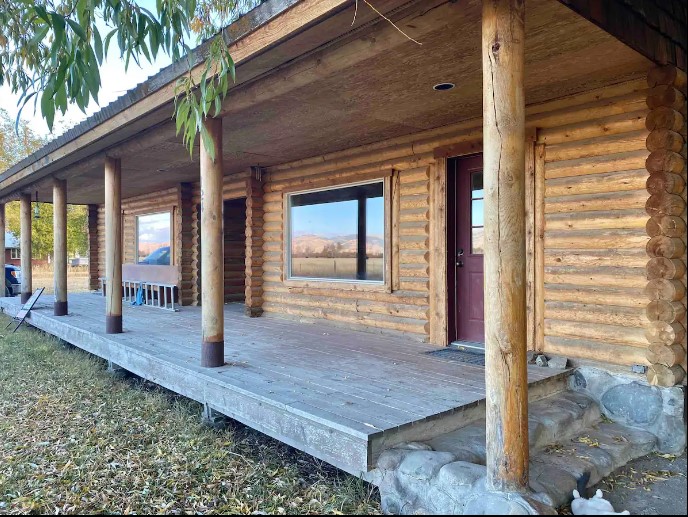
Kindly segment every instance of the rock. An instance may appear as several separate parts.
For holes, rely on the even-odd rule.
[[[536,462],[531,464],[530,477],[530,488],[536,492],[548,494],[551,499],[550,506],[558,507],[567,503],[571,497],[571,493],[577,487],[577,479],[573,475],[563,468],[544,463]]]
[[[476,481],[486,475],[486,467],[463,461],[457,461],[444,465],[439,471],[436,482],[439,485],[448,490],[456,490],[460,487],[466,487],[470,488]]]
[[[540,367],[547,367],[548,365],[548,359],[543,355],[537,355],[535,359],[535,364]]]
[[[611,388],[602,396],[601,401],[605,409],[616,419],[620,419],[631,425],[646,425],[654,423],[659,417],[662,412],[663,402],[662,397],[658,390],[648,386],[644,386],[636,382],[626,384],[620,384]]]
[[[399,449],[390,449],[383,452],[378,459],[377,468],[383,470],[392,470],[396,469],[403,460],[409,453],[409,450]]]
[[[568,359],[565,357],[553,356],[548,359],[547,366],[550,368],[563,370],[567,368],[568,363]]]
[[[464,508],[464,515],[537,515],[535,509],[521,496],[508,494],[494,493],[485,493],[483,494],[476,494],[475,497],[468,501]]]
[[[410,451],[398,467],[398,471],[401,476],[407,476],[415,480],[428,480],[434,477],[440,470],[443,466],[454,461],[456,457],[452,454],[447,452],[421,451]]]
[[[393,447],[393,449],[410,450],[419,450],[432,451],[433,449],[429,444],[420,442],[410,442],[408,443],[402,443],[397,445]]]

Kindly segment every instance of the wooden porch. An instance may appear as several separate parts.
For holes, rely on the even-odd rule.
[[[201,307],[185,307],[176,314],[148,307],[124,306],[124,334],[105,334],[105,299],[98,294],[70,294],[70,315],[54,317],[52,304],[45,299],[39,302],[28,318],[31,325],[177,393],[196,400],[251,427],[353,474],[358,475],[373,468],[380,453],[398,443],[430,438],[460,427],[484,413],[485,383],[484,367],[445,359],[426,354],[438,348],[414,340],[347,329],[326,323],[313,324],[275,317],[249,318],[243,314],[243,305],[225,305],[225,366],[213,369],[200,367]],[[565,374],[560,371],[532,366],[528,372],[532,398],[537,398],[559,388]],[[19,298],[0,298],[0,309],[11,316],[19,309]]]

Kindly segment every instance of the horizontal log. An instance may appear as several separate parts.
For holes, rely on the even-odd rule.
[[[686,286],[679,280],[653,279],[648,282],[645,291],[647,298],[651,301],[657,300],[672,301],[678,301],[682,300],[686,293]]]
[[[647,347],[647,340],[645,334],[645,330],[641,328],[612,325],[545,319],[544,326],[546,335],[553,336],[598,340],[608,343],[616,343],[629,346],[635,346],[645,348]]]
[[[677,110],[681,110],[684,109],[685,97],[682,92],[677,89],[672,85],[658,85],[649,90],[646,102],[648,107],[652,110],[661,107],[670,107]]]
[[[654,67],[648,72],[647,83],[650,88],[661,85],[672,85],[684,92],[686,88],[686,72],[671,64],[667,64],[655,67]]]
[[[651,174],[663,172],[672,173],[681,175],[686,173],[686,159],[679,153],[663,149],[652,152],[645,160],[645,167]]]
[[[545,249],[545,265],[552,266],[560,265],[569,266],[586,266],[639,267],[645,267],[647,260],[647,256],[644,248],[638,249],[621,249],[580,250],[558,249]]]
[[[577,176],[612,172],[628,170],[636,170],[642,168],[645,164],[647,157],[647,151],[644,149],[612,155],[591,157],[547,163],[545,169],[545,175],[547,179]]]
[[[646,201],[645,206],[647,214],[652,217],[675,216],[680,216],[683,214],[686,207],[686,203],[681,196],[674,194],[663,193],[651,195]]]
[[[682,301],[653,300],[646,306],[646,316],[649,321],[660,321],[668,323],[681,322],[682,324],[685,320],[686,312],[686,308]]]
[[[633,229],[646,227],[648,218],[646,214],[638,210],[611,210],[609,211],[599,211],[572,213],[556,214],[547,214],[545,218],[545,227],[549,230],[585,230],[608,229]]]
[[[628,366],[635,364],[648,364],[646,357],[645,358],[646,349],[641,347],[626,346],[615,343],[607,343],[602,341],[554,336],[546,336],[544,342],[544,353],[572,358],[578,358],[596,361],[601,363],[614,364]]]
[[[650,344],[660,344],[668,346],[682,343],[686,335],[685,329],[682,323],[678,322],[670,323],[659,321],[648,322],[645,332],[646,338]],[[652,362],[662,362],[660,361],[649,361]]]
[[[672,259],[664,257],[654,257],[648,261],[646,268],[647,276],[649,280],[660,278],[668,279],[670,280],[683,278],[686,272],[686,266],[682,259],[676,258]]]
[[[673,237],[680,238],[686,235],[686,223],[682,217],[678,216],[665,216],[663,217],[653,217],[648,220],[646,224],[646,229],[648,236],[653,237],[663,235],[669,237]]]
[[[647,242],[646,249],[647,254],[651,257],[662,257],[670,259],[679,258],[686,252],[686,244],[681,238],[673,237],[668,237],[661,235],[653,237]]]
[[[647,110],[643,109],[635,112],[616,115],[599,119],[588,120],[574,124],[544,128],[538,130],[537,138],[539,143],[544,143],[550,145],[582,140],[604,135],[612,135],[641,130],[645,126],[645,122]]]
[[[678,194],[682,193],[686,185],[685,179],[681,175],[673,173],[661,173],[651,174],[646,181],[646,188],[649,193],[657,195],[663,193]]]
[[[597,174],[576,177],[558,178],[546,180],[545,187],[545,197],[572,195],[575,194],[587,194],[613,192],[632,190],[639,190],[645,187],[648,175],[645,168],[632,170]]]
[[[643,229],[614,229],[610,230],[567,230],[545,231],[545,247],[558,248],[583,249],[616,248],[616,249],[641,247],[647,243],[647,235]]]
[[[657,344],[651,344],[646,354],[648,361],[653,364],[660,364],[668,367],[672,367],[676,365],[680,365],[685,358],[685,351],[682,345],[678,344],[669,345]]]
[[[677,132],[667,129],[655,129],[647,136],[646,143],[647,149],[651,152],[659,150],[667,150],[676,152],[680,152],[684,145],[685,141],[682,135]]]
[[[411,291],[404,291],[398,290],[393,293],[389,293],[385,291],[372,291],[360,289],[343,289],[327,287],[295,286],[285,286],[281,281],[277,282],[271,282],[266,280],[263,285],[266,292],[301,294],[334,298],[355,298],[363,300],[373,300],[378,302],[425,306],[429,305],[429,299],[427,293]]]
[[[545,204],[545,213],[564,213],[590,211],[624,210],[629,209],[642,208],[646,206],[648,198],[648,194],[646,189],[632,191],[608,193],[563,196],[547,198]]]
[[[670,367],[660,364],[653,364],[648,368],[647,375],[648,383],[653,386],[658,386],[669,387],[677,385],[681,383],[685,377],[685,372],[681,366],[677,365]]]
[[[641,130],[635,132],[604,136],[598,136],[587,140],[568,142],[560,144],[548,146],[546,153],[546,162],[557,162],[581,158],[600,156],[606,156],[614,154],[636,151],[645,148],[646,139],[648,138],[648,131],[643,127]]]
[[[622,326],[628,326],[644,328],[648,322],[645,312],[641,307],[627,307],[591,304],[582,302],[559,302],[547,301],[545,304],[545,318],[557,320],[575,321],[593,323]]]
[[[583,300],[591,304],[630,307],[635,307],[646,308],[648,301],[643,289],[635,288],[628,288],[601,286],[581,286],[562,284],[545,284],[545,301],[576,302]]]
[[[678,111],[670,107],[663,106],[649,112],[645,121],[645,126],[647,130],[652,131],[656,129],[665,129],[680,132],[684,125],[685,120],[682,114]]]
[[[549,284],[569,284],[582,286],[586,285],[595,286],[609,286],[643,288],[647,285],[647,281],[644,268],[638,268],[598,267],[597,268],[579,267],[545,266],[544,281]]]

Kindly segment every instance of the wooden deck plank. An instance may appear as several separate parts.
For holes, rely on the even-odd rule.
[[[484,367],[456,362],[426,355],[436,347],[410,339],[342,328],[328,323],[313,324],[275,317],[249,318],[243,315],[243,305],[225,306],[225,366],[209,370],[200,366],[200,307],[183,307],[177,314],[153,308],[124,306],[124,334],[104,335],[104,297],[91,294],[74,294],[70,296],[70,316],[55,318],[48,303],[43,301],[28,318],[32,324],[91,353],[110,360],[137,374],[176,392],[204,403],[249,426],[354,474],[371,468],[381,451],[401,440],[419,439],[460,426],[468,414],[484,402]],[[560,374],[554,370],[530,368],[529,381],[538,382]],[[0,308],[9,312],[18,309],[18,300],[0,297]]]

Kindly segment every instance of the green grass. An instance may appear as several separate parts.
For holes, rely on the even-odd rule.
[[[331,514],[380,512],[378,494],[368,484],[237,423],[220,432],[200,424],[201,405],[138,379],[114,377],[106,372],[104,362],[38,331],[23,328],[14,335],[0,335],[0,513],[14,514],[25,513],[134,513],[139,514],[224,513]],[[5,326],[9,318],[0,314],[0,325]]]

